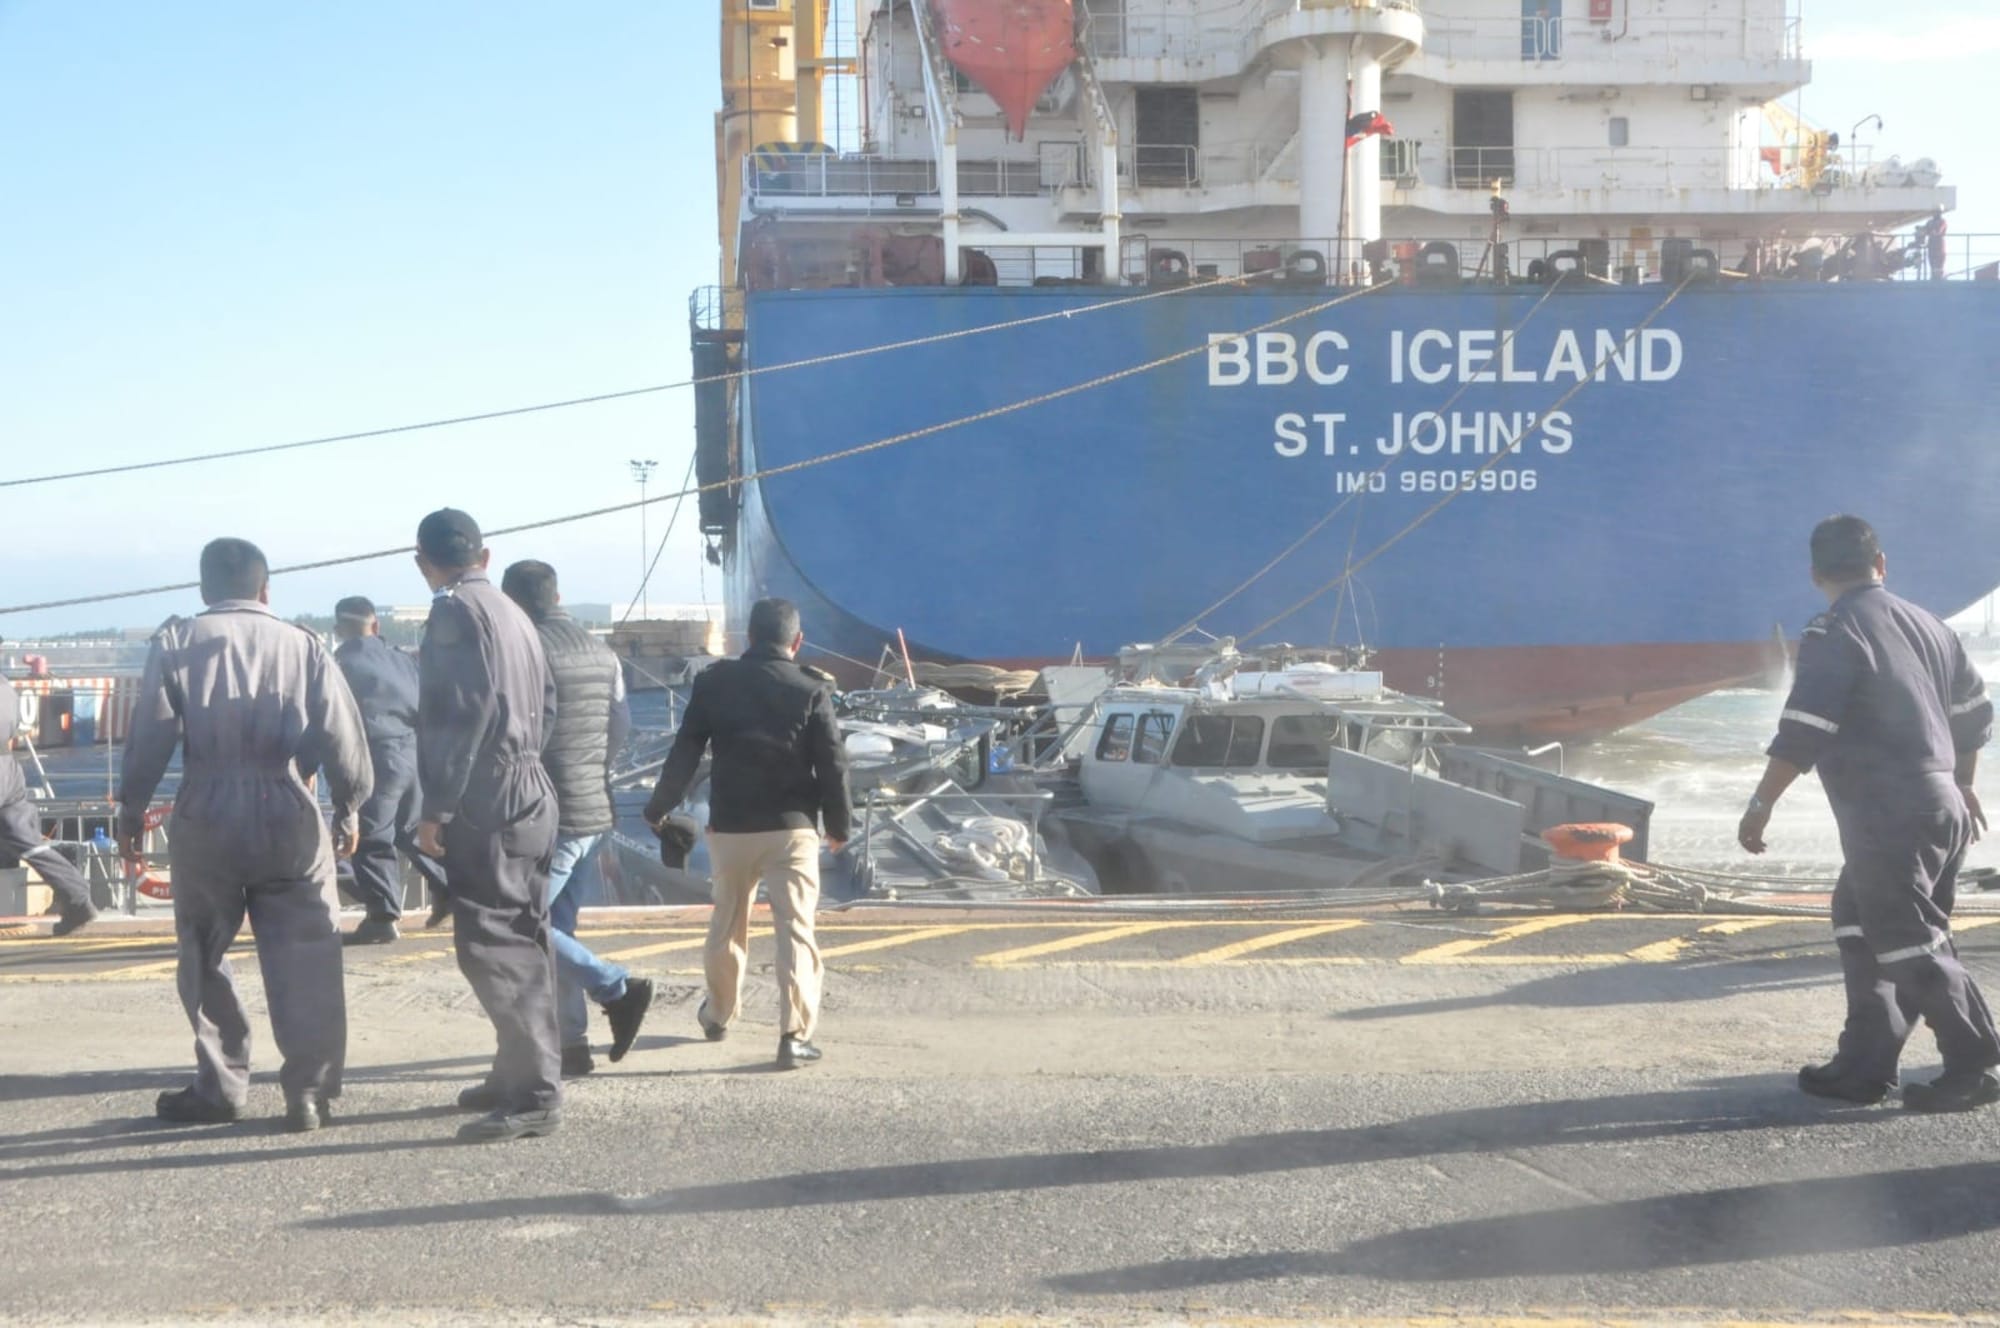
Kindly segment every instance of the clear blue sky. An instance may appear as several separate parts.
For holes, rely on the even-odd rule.
[[[687,374],[686,296],[715,272],[712,114],[718,102],[715,5],[710,0],[221,2],[198,0],[0,0],[0,459],[0,477],[331,433],[665,381]],[[220,532],[252,537],[283,563],[408,542],[421,513],[449,502],[496,526],[634,497],[627,459],[657,458],[656,483],[678,484],[691,449],[692,397],[685,393],[261,459],[0,492],[11,504],[0,604],[187,578],[201,542]],[[1805,113],[1842,132],[1871,111],[1888,120],[1878,151],[1935,157],[1961,192],[1958,231],[2000,231],[2000,183],[1985,106],[2000,24],[1980,0],[1807,0],[1807,47],[1822,51]],[[537,556],[556,564],[574,601],[623,600],[637,588],[639,521],[628,514],[495,543],[496,559]],[[273,596],[283,611],[321,610],[346,592],[410,604],[426,598],[413,567],[398,560],[281,579]],[[0,620],[0,636],[157,620],[194,602],[187,594]],[[699,599],[702,583],[691,501],[652,596]]]

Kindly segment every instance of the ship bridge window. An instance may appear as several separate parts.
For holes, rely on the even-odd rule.
[[[1165,759],[1174,724],[1174,715],[1162,712],[1154,712],[1143,715],[1139,719],[1134,757],[1135,762],[1147,764],[1159,764]]]
[[[1134,716],[1129,713],[1109,715],[1096,752],[1097,758],[1102,761],[1123,762],[1131,758],[1134,727]]]
[[[1272,768],[1283,769],[1325,771],[1329,765],[1331,749],[1340,724],[1338,717],[1328,714],[1281,715],[1273,721],[1267,760]]]
[[[1250,768],[1257,764],[1264,737],[1264,722],[1261,717],[1249,715],[1205,714],[1190,717],[1174,746],[1171,764],[1186,768]]]

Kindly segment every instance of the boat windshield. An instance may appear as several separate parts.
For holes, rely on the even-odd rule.
[[[1173,765],[1187,768],[1250,768],[1257,764],[1264,736],[1264,723],[1261,717],[1250,715],[1205,714],[1189,717],[1173,749]]]
[[[1328,768],[1333,741],[1340,723],[1338,716],[1328,714],[1279,715],[1273,722],[1267,761],[1272,768],[1325,772]]]

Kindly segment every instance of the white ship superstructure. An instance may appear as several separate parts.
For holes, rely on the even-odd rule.
[[[947,55],[952,3],[859,0],[853,30],[862,124],[859,153],[784,143],[795,123],[772,116],[742,164],[740,219],[785,248],[792,264],[817,235],[845,262],[854,223],[865,216],[894,235],[941,238],[945,281],[1156,280],[1164,254],[1191,278],[1236,276],[1303,248],[1324,256],[1332,281],[1411,268],[1424,242],[1451,242],[1467,276],[1503,263],[1515,277],[1551,254],[1582,252],[1603,276],[1655,279],[1695,249],[1733,268],[1810,239],[1890,230],[1954,205],[1931,161],[1874,160],[1866,123],[1835,134],[1809,125],[1788,104],[1811,79],[1796,0],[1046,0],[992,0],[986,11],[1017,10],[1022,22],[1059,10],[1074,30],[1073,58],[1042,91],[1017,136],[997,101]],[[1346,142],[1352,117],[1378,113],[1393,129]]]

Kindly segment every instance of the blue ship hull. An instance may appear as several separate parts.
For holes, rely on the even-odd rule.
[[[1821,516],[1853,510],[1878,525],[1898,591],[1949,615],[2000,585],[2000,546],[1984,532],[2000,482],[2000,288],[1972,285],[1769,284],[1667,287],[1380,289],[1241,342],[1228,338],[1329,301],[1338,291],[1190,290],[1131,303],[1132,292],[1068,288],[878,289],[755,292],[746,299],[746,364],[752,369],[1071,310],[1065,318],[750,378],[738,401],[739,472],[752,475],[1015,403],[1195,348],[1214,348],[1089,390],[868,453],[746,483],[727,551],[732,624],[760,594],[798,600],[812,641],[869,662],[900,627],[921,657],[1017,663],[1105,655],[1194,621],[1344,501],[1338,518],[1197,624],[1206,633],[1308,644],[1363,642],[1378,650],[1395,686],[1435,696],[1488,730],[1526,734],[1598,733],[1771,667],[1777,628],[1791,636],[1821,605],[1805,574],[1805,536]]]

